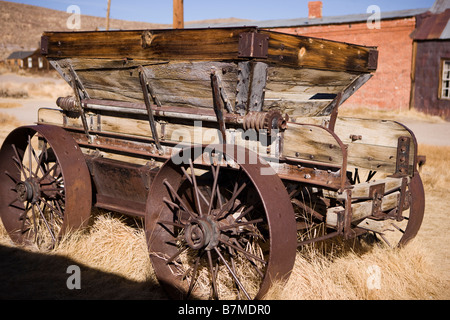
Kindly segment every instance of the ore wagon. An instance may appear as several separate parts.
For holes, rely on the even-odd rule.
[[[73,89],[73,96],[57,99],[58,109],[40,108],[36,124],[16,128],[4,141],[0,155],[0,208],[2,221],[11,238],[18,243],[52,247],[62,235],[87,225],[93,206],[143,219],[150,258],[158,280],[172,298],[262,298],[274,281],[286,279],[290,274],[298,247],[334,237],[347,239],[370,234],[392,246],[404,245],[418,233],[424,213],[424,191],[418,171],[417,143],[413,133],[405,126],[394,121],[338,117],[339,106],[372,77],[377,67],[378,48],[281,33],[251,27],[228,28],[75,32],[45,32],[41,41],[41,51],[60,75]]]

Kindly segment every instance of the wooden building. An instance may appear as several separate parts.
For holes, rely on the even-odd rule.
[[[413,49],[413,59],[414,63],[412,73],[411,106],[426,113],[437,115],[450,119],[450,8],[440,13],[427,12],[417,17],[417,28],[412,36],[414,40]]]
[[[10,69],[17,70],[23,70],[31,72],[46,72],[52,69],[46,58],[41,54],[40,49],[32,51],[17,51],[12,53],[8,56],[6,60],[6,64]]]

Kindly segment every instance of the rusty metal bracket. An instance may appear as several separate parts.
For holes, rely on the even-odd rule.
[[[223,86],[221,78],[215,67],[212,67],[211,70],[211,74],[214,74],[215,78],[215,84],[218,88],[220,93],[220,96],[223,101],[225,107],[229,114],[234,112],[233,107]]]
[[[376,70],[378,66],[378,50],[373,49],[369,51],[368,64],[368,66],[367,66],[369,70]]]
[[[85,113],[81,102],[83,98],[84,99],[89,99],[89,97],[81,82],[76,73],[72,67],[73,66],[69,66],[69,72],[71,77],[70,82],[71,85],[75,96],[76,102],[76,108],[78,109],[80,117],[81,118],[84,131],[89,141],[90,141],[89,128],[87,122]]]
[[[397,154],[396,163],[396,170],[393,176],[399,177],[407,175],[409,170],[409,159],[410,149],[411,137],[402,136],[398,138]]]
[[[336,120],[337,120],[338,113],[338,109],[341,103],[342,97],[342,92],[339,92],[333,101],[334,106],[332,110],[328,127],[329,129],[330,130],[334,132]]]
[[[48,53],[48,48],[49,40],[48,36],[41,36],[40,50],[42,55],[47,55]]]
[[[155,121],[153,116],[153,112],[150,101],[150,94],[158,106],[160,106],[158,101],[154,95],[153,91],[150,87],[147,79],[145,73],[144,68],[141,66],[138,67],[139,72],[139,76],[143,94],[144,100],[147,110],[151,132],[157,148],[160,153],[164,152],[159,141],[158,133],[156,128]]]
[[[249,32],[245,33],[241,33],[239,36],[238,53],[238,58],[268,58],[268,44],[269,36],[267,35],[254,32]]]
[[[377,217],[375,218],[380,218],[384,216],[382,210],[382,202],[385,191],[385,185],[386,184],[383,183],[379,184],[370,186],[369,191],[369,197],[372,198],[372,216]]]
[[[396,218],[397,221],[401,221],[404,219],[403,218],[402,214],[403,210],[407,209],[407,206],[405,206],[405,202],[407,197],[407,184],[408,180],[405,176],[404,178],[403,176],[402,181],[400,193],[397,209],[397,213]]]
[[[352,210],[351,201],[352,193],[351,189],[348,189],[347,191],[345,203],[344,220],[344,230],[343,228],[344,234],[344,239],[349,239],[353,237],[354,233],[354,232],[351,227],[352,217]]]

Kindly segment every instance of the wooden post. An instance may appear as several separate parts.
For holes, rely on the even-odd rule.
[[[111,0],[108,0],[107,12],[106,23],[106,30],[109,30],[110,10]]]
[[[180,29],[184,28],[184,19],[183,0],[173,0],[173,28],[176,29]]]

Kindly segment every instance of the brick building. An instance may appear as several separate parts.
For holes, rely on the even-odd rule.
[[[258,21],[251,23],[259,27],[292,34],[322,38],[339,41],[377,47],[379,52],[378,67],[374,77],[345,102],[344,106],[362,106],[375,108],[405,110],[413,108],[433,114],[441,115],[450,119],[450,107],[442,93],[442,86],[449,84],[442,77],[447,65],[445,61],[450,61],[450,55],[448,51],[450,47],[450,23],[445,13],[450,7],[450,0],[437,0],[431,8],[424,8],[387,12],[379,12],[379,20],[375,20],[378,12],[340,16],[322,17],[322,1],[312,1],[308,3],[309,17],[294,19]],[[423,67],[426,62],[423,55],[431,49],[424,46],[436,48],[429,58],[439,62],[442,66],[433,66],[433,75],[428,71],[427,75],[415,71],[418,66],[415,61],[422,61],[419,65]],[[430,30],[435,30],[434,34],[430,33],[426,40],[421,40],[414,36],[416,30],[426,17],[440,15],[440,19],[429,19],[427,23]],[[433,87],[440,84],[441,92],[438,97],[438,88],[430,90],[428,81],[433,81]],[[219,26],[231,26],[231,24],[223,24]],[[416,90],[417,86],[422,86],[420,90]],[[435,28],[440,28],[437,34]]]

